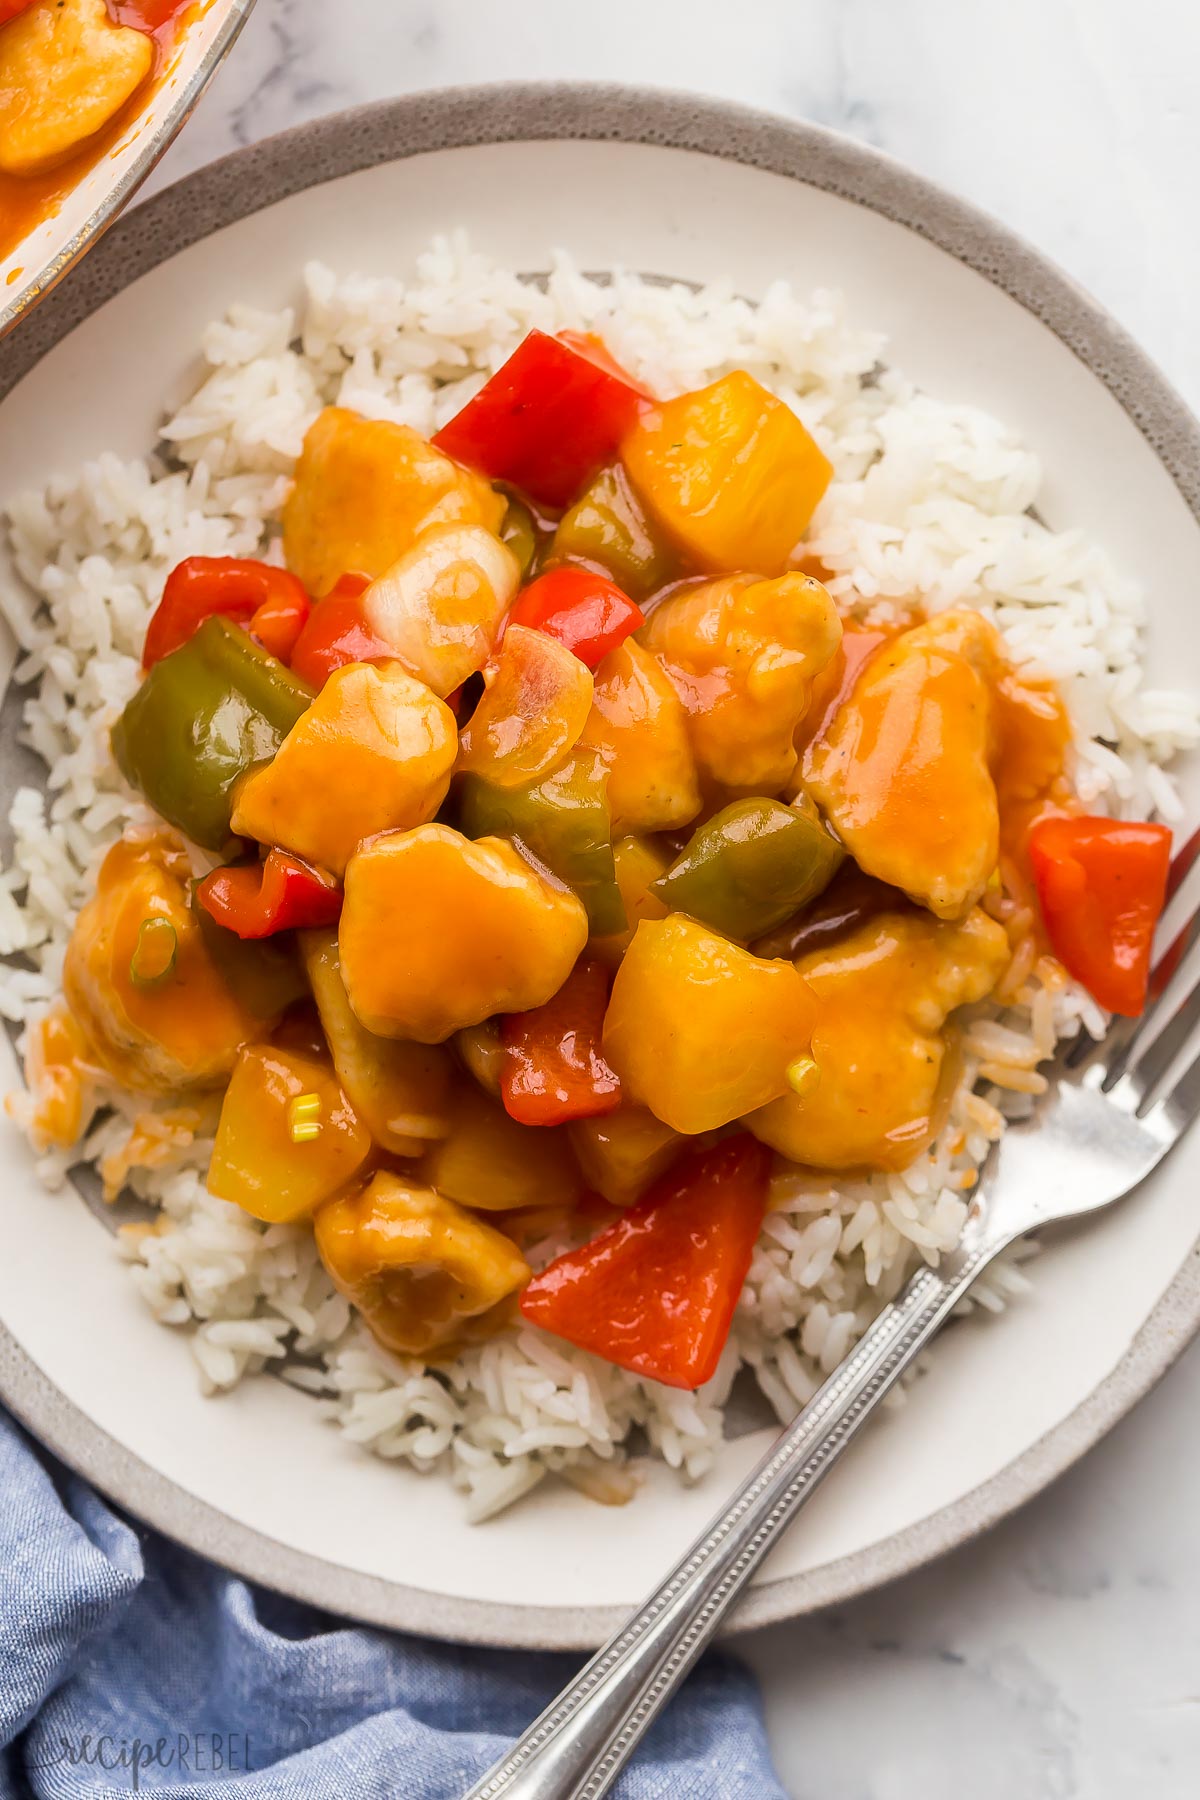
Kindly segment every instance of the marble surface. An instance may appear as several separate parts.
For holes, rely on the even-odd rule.
[[[716,0],[609,0],[599,13],[557,0],[263,0],[195,119],[153,179],[154,189],[223,152],[302,119],[393,93],[463,82],[531,77],[625,79],[711,92],[823,122],[885,149],[985,206],[1031,238],[1108,304],[1200,408],[1200,341],[1193,322],[1200,249],[1195,223],[1194,172],[1200,164],[1200,108],[1195,99],[1200,12],[1189,0],[1148,0],[1133,14],[1124,0],[1010,0],[1000,8],[959,0],[751,0],[734,10]],[[756,1634],[743,1645],[763,1678],[770,1728],[783,1780],[801,1800],[1041,1800],[1193,1800],[1200,1791],[1200,1572],[1195,1522],[1200,1513],[1200,1350],[1193,1350],[1101,1447],[1041,1498],[982,1541],[885,1591],[813,1620]]]

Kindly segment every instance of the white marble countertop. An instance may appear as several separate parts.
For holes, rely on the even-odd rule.
[[[1200,262],[1194,195],[1200,132],[1194,77],[1200,55],[1200,8],[1186,0],[1014,0],[742,0],[610,0],[598,11],[556,0],[262,0],[234,55],[152,183],[156,188],[228,149],[308,117],[412,89],[504,78],[602,78],[655,83],[719,94],[820,121],[885,149],[993,211],[1032,239],[1112,308],[1200,409],[1200,338],[1193,323]],[[1193,1350],[1131,1418],[1063,1481],[987,1538],[884,1592],[817,1619],[756,1634],[745,1646],[764,1680],[772,1739],[785,1783],[798,1800],[951,1800],[1193,1800],[1200,1791],[1200,1431],[1200,1351]]]

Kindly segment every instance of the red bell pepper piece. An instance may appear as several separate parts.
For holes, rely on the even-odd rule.
[[[311,603],[297,581],[296,586],[299,591],[280,592],[269,596],[250,618],[247,630],[264,648],[282,662],[289,663],[295,647],[311,613]]]
[[[583,1247],[562,1254],[526,1286],[520,1304],[526,1319],[632,1372],[680,1388],[696,1388],[712,1377],[723,1349],[764,1216],[771,1151],[746,1134],[739,1134],[685,1156],[618,1220]]]
[[[473,399],[432,439],[437,448],[493,480],[504,480],[529,495],[537,504],[564,509],[578,496],[597,469],[613,457],[650,398],[613,360],[598,340],[571,333],[555,338],[535,329]]]
[[[14,18],[33,4],[35,0],[0,0],[0,26]]]
[[[1163,825],[1117,821],[1101,817],[1058,817],[1043,818],[1033,826],[1027,842],[1043,919],[1053,951],[1071,975],[1082,983],[1105,1010],[1137,1017],[1145,1007],[1154,932],[1165,903],[1170,861],[1171,831]]]
[[[310,611],[310,601],[301,583],[290,571],[252,559],[196,557],[185,559],[168,575],[161,600],[148,625],[143,653],[143,667],[147,669],[188,641],[209,616],[220,614],[239,622],[261,637],[266,648],[286,661],[283,651],[292,647]]]
[[[371,584],[370,577],[357,573],[347,573],[342,576],[326,596],[316,604],[293,650],[290,665],[294,673],[319,690],[333,671],[351,663],[384,660],[395,655],[389,645],[370,629],[359,599]]]
[[[591,669],[596,669],[605,656],[645,622],[641,609],[610,579],[579,565],[563,565],[540,576],[521,593],[510,615],[509,622],[535,628],[563,643]]]
[[[116,23],[139,30],[148,35],[156,35],[173,22],[178,14],[184,10],[187,0],[109,0],[109,10]]]
[[[329,876],[285,852],[271,848],[264,862],[237,863],[218,868],[197,884],[196,899],[214,921],[244,939],[261,939],[285,930],[328,926],[337,922],[343,901],[342,888]]]
[[[548,1003],[530,1011],[505,1016],[500,1027],[505,1054],[501,1072],[501,1099],[510,1116],[528,1126],[549,1126],[613,1111],[620,1103],[620,1081],[603,1056],[601,1038],[610,985],[608,969],[597,961],[579,961],[562,987]]]

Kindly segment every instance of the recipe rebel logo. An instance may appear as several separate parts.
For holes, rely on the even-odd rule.
[[[207,1732],[191,1734],[162,1735],[151,1741],[105,1733],[86,1733],[73,1738],[60,1734],[53,1743],[40,1747],[30,1766],[40,1770],[55,1767],[99,1769],[123,1781],[130,1792],[140,1792],[144,1775],[151,1770],[210,1776],[249,1773],[252,1768],[249,1734],[236,1732]]]

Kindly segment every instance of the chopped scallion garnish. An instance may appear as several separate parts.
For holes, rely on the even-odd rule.
[[[292,1141],[297,1144],[316,1140],[320,1134],[321,1099],[317,1093],[305,1093],[293,1099],[289,1106],[289,1131]]]
[[[819,1083],[820,1073],[817,1063],[810,1057],[797,1057],[785,1070],[788,1085],[797,1096],[803,1098],[813,1091]]]
[[[142,920],[129,967],[129,977],[134,986],[141,989],[153,989],[167,981],[175,970],[178,948],[177,930],[170,920],[160,916],[153,916]]]

